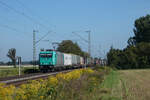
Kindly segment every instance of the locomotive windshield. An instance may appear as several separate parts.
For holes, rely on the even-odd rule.
[[[40,54],[40,57],[44,58],[48,58],[52,57],[52,54]]]

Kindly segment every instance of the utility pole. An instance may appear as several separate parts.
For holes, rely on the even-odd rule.
[[[37,31],[35,30],[33,30],[33,66],[37,65],[36,64],[36,36],[35,35]]]
[[[99,56],[97,57],[101,58],[101,54],[102,56],[101,51],[101,45],[99,43],[98,54]]]
[[[37,30],[33,30],[33,65],[35,68],[36,62],[36,45],[49,34],[51,31],[50,31],[38,40],[36,42],[36,32],[39,32]]]
[[[20,70],[21,66],[21,57],[17,57],[18,59],[19,71],[19,77],[21,74],[21,68]]]
[[[85,32],[89,33],[88,34],[88,51],[90,57],[91,55],[91,31],[90,30]]]

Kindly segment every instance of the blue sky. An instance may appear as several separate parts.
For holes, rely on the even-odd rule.
[[[32,60],[32,35],[33,29],[38,30],[36,34],[36,38],[37,40],[49,31],[53,31],[44,39],[53,42],[60,42],[63,40],[70,39],[79,44],[84,51],[88,51],[88,45],[81,39],[77,36],[71,33],[76,32],[87,40],[88,36],[85,31],[91,30],[92,50],[92,56],[97,56],[104,57],[104,54],[109,51],[111,44],[115,48],[122,49],[126,47],[128,38],[134,35],[133,33],[134,23],[135,19],[150,13],[150,0],[1,0],[0,7],[0,35],[1,33],[0,40],[0,61],[8,61],[8,58],[6,56],[8,49],[12,48],[16,48],[17,52],[17,56],[22,56],[23,60]],[[40,48],[52,48],[51,43],[42,41],[37,45],[37,55],[39,52]],[[30,17],[30,19],[26,17],[26,16]],[[7,4],[7,6],[3,4]]]

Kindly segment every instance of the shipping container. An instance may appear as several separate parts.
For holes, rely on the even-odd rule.
[[[64,66],[64,54],[59,52],[56,52],[56,67]]]
[[[80,57],[80,64],[83,65],[84,65],[84,61],[83,57]]]
[[[72,54],[72,65],[77,65],[77,60],[76,55]]]
[[[80,56],[76,55],[77,63],[77,65],[80,65]]]
[[[72,65],[72,56],[73,55],[69,54],[64,53],[64,64],[65,66]]]

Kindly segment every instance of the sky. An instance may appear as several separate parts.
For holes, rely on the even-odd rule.
[[[36,45],[36,50],[37,58],[38,60],[38,54],[41,48],[47,49],[52,48],[52,42],[59,42],[59,43],[63,40],[71,40],[78,43],[82,50],[88,51],[88,44],[79,37],[77,36],[79,35],[85,39],[88,40],[88,35],[86,31],[91,30],[91,55],[94,57],[100,57],[104,58],[106,54],[109,50],[112,45],[115,48],[122,49],[127,46],[127,41],[129,37],[134,36],[133,30],[134,26],[134,21],[138,18],[145,15],[150,14],[150,0],[0,0],[0,61],[9,61],[8,57],[6,56],[9,49],[12,48],[16,48],[17,56],[21,56],[24,61],[28,61],[32,60],[33,52],[32,46],[33,40],[33,30],[36,30],[36,42],[43,36],[49,32],[49,34],[41,41]],[[73,34],[74,31],[77,34]],[[48,39],[50,41],[44,41]]]

